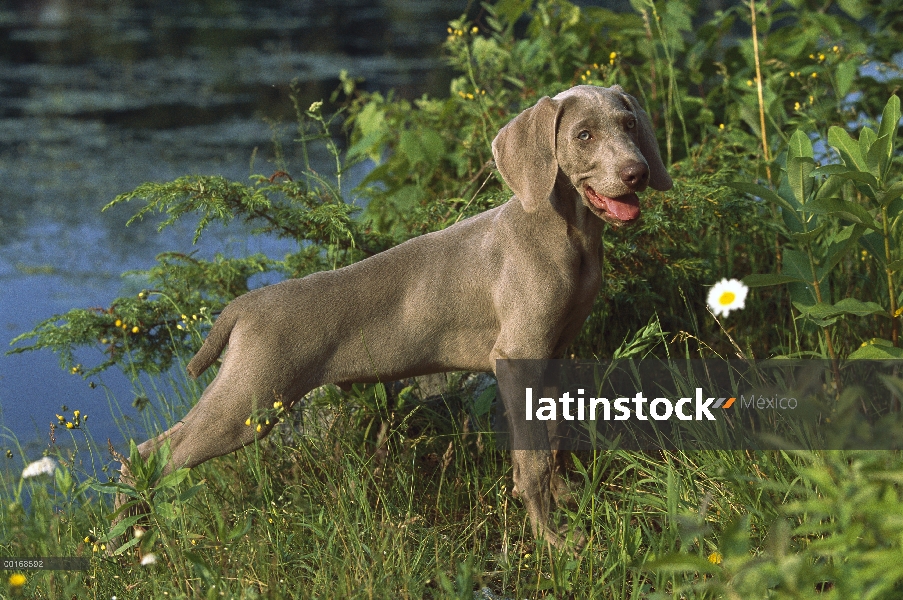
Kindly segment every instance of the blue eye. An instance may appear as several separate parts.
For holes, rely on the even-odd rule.
[[[587,130],[583,130],[578,134],[577,138],[582,141],[587,141],[592,138],[591,134]]]

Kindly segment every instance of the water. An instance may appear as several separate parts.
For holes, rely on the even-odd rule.
[[[449,76],[437,53],[448,20],[464,11],[468,3],[427,0],[305,0],[156,2],[83,0],[19,0],[0,7],[0,348],[41,321],[75,307],[106,307],[118,295],[135,292],[119,274],[127,270],[151,268],[156,254],[165,250],[234,255],[262,252],[277,258],[295,249],[290,242],[253,238],[240,226],[210,231],[196,248],[191,245],[193,222],[157,234],[154,221],[123,227],[137,206],[99,212],[111,199],[145,181],[166,181],[185,174],[217,174],[244,181],[251,172],[273,173],[272,120],[286,124],[275,134],[291,147],[290,83],[297,78],[304,103],[325,98],[336,88],[340,69],[367,80],[366,89],[393,89],[404,98],[446,91]],[[43,351],[0,357],[1,451],[20,453],[10,436],[26,443],[25,456],[33,461],[48,442],[49,425],[64,405],[90,415],[90,434],[102,444],[108,437],[121,449],[125,440],[111,413],[109,402],[140,426],[139,412],[131,404],[135,395],[126,377],[113,369],[90,383],[60,369],[54,353]],[[96,350],[77,355],[86,366],[101,360]]]

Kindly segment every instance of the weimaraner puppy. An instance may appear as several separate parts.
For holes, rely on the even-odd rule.
[[[350,266],[264,287],[237,298],[225,308],[186,370],[195,378],[212,365],[228,345],[219,372],[184,419],[159,436],[138,446],[142,457],[167,440],[172,454],[167,470],[195,465],[234,451],[268,434],[272,424],[259,432],[244,423],[255,409],[268,406],[277,398],[289,407],[314,389],[330,382],[344,387],[356,382],[383,382],[451,370],[494,372],[498,359],[545,359],[561,357],[588,317],[600,285],[599,244],[605,222],[619,227],[640,217],[638,191],[671,189],[672,181],[663,165],[649,118],[637,101],[618,86],[607,88],[582,85],[567,90],[552,98],[544,97],[501,129],[492,145],[497,168],[514,195],[508,202],[443,230],[420,236]],[[562,549],[567,546],[566,535],[549,521],[554,482],[549,441],[545,426],[510,416],[522,413],[523,396],[506,390],[510,382],[500,381],[500,397],[508,413],[515,489],[524,502],[535,535]],[[129,473],[125,464],[121,476],[128,483]]]

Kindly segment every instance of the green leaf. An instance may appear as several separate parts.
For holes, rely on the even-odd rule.
[[[728,182],[727,186],[743,193],[758,197],[776,204],[795,214],[797,210],[792,204],[771,190],[760,185],[746,182]]]
[[[812,321],[817,325],[821,327],[826,327],[832,325],[838,320],[839,316],[825,309],[828,305],[820,303],[809,305],[801,302],[793,301],[792,304],[800,312],[802,317],[807,318]]]
[[[891,149],[889,145],[891,140],[889,135],[884,135],[874,141],[865,156],[866,164],[868,165],[870,173],[876,177],[879,181],[881,180],[891,157]]]
[[[138,537],[133,537],[122,545],[117,548],[113,553],[114,556],[118,556],[124,553],[131,548],[139,543],[144,538]]]
[[[852,352],[847,359],[864,359],[875,360],[898,359],[903,358],[903,348],[897,348],[892,346],[892,344],[886,345],[873,343],[869,343]]]
[[[479,417],[489,413],[492,403],[495,399],[497,394],[497,386],[493,385],[487,387],[473,403],[473,408],[474,416]]]
[[[860,243],[871,256],[877,260],[881,265],[885,265],[884,242],[883,234],[874,231],[860,237]]]
[[[881,306],[874,302],[863,302],[854,298],[846,298],[833,305],[833,308],[843,314],[858,316],[866,316],[876,314],[886,314],[887,311]]]
[[[851,137],[847,131],[837,126],[833,126],[829,128],[828,140],[829,144],[837,150],[848,167],[856,169],[863,172],[868,171],[858,143]]]
[[[903,269],[903,259],[898,259],[889,263],[886,268],[892,273],[894,273]]]
[[[855,224],[843,228],[835,234],[827,251],[827,261],[818,269],[818,281],[821,282],[830,272],[856,244],[866,229],[863,225]]]
[[[204,486],[204,481],[198,483],[181,493],[177,497],[178,502],[186,502],[195,496]]]
[[[823,232],[829,223],[826,221],[814,229],[810,231],[802,233],[791,233],[791,237],[796,241],[802,243],[807,243],[809,242]]]
[[[784,249],[782,253],[782,265],[783,275],[793,277],[796,281],[789,283],[789,290],[794,301],[809,305],[814,304],[816,301],[811,284],[815,276],[812,272],[808,256],[805,252],[789,249]]]
[[[836,69],[835,76],[837,84],[837,91],[838,97],[846,97],[852,87],[853,82],[858,71],[860,60],[852,59],[839,63]]]
[[[809,175],[813,177],[818,176],[827,176],[841,174],[845,174],[851,172],[855,172],[855,170],[843,164],[828,164],[830,165],[821,166],[814,169]]]
[[[900,98],[893,94],[888,100],[883,110],[881,120],[879,127],[878,136],[889,136],[889,156],[893,151],[901,116]]]
[[[788,144],[788,161],[795,158],[814,158],[812,143],[807,134],[801,130],[797,129],[791,137]]]
[[[878,195],[877,200],[881,206],[886,206],[903,195],[903,181],[897,181]]]
[[[819,214],[826,214],[842,218],[850,221],[864,225],[877,231],[879,228],[870,214],[865,208],[858,204],[846,201],[839,198],[817,198],[806,204],[806,210]]]
[[[799,277],[781,274],[751,274],[743,278],[742,282],[749,287],[763,287],[795,282],[807,283],[808,281]]]
[[[851,17],[856,20],[860,20],[867,14],[865,6],[862,0],[838,0],[838,6]]]
[[[858,143],[860,153],[863,158],[866,157],[871,147],[877,138],[877,134],[870,127],[864,126],[860,132]],[[866,160],[866,165],[868,165]]]
[[[801,204],[805,204],[811,193],[814,185],[814,180],[809,176],[815,166],[814,160],[810,157],[798,157],[788,158],[786,171],[788,179],[788,183],[797,201]]]
[[[842,165],[828,165],[828,166],[813,170],[812,174],[819,175],[827,174],[833,177],[863,183],[875,189],[879,188],[878,180],[875,176],[868,172],[858,171]],[[875,197],[871,193],[869,197]]]
[[[154,487],[157,489],[164,489],[177,486],[187,477],[191,470],[187,468],[181,468],[168,474],[159,480]]]
[[[138,514],[136,515],[131,515],[124,518],[114,525],[102,539],[102,541],[109,541],[123,534],[126,530],[140,521],[140,520],[148,518],[146,514]]]

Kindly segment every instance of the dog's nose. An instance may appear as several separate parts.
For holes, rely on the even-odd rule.
[[[621,169],[619,174],[622,181],[631,191],[637,191],[646,186],[649,176],[649,172],[648,167],[644,164],[639,162],[635,162],[627,165]]]

